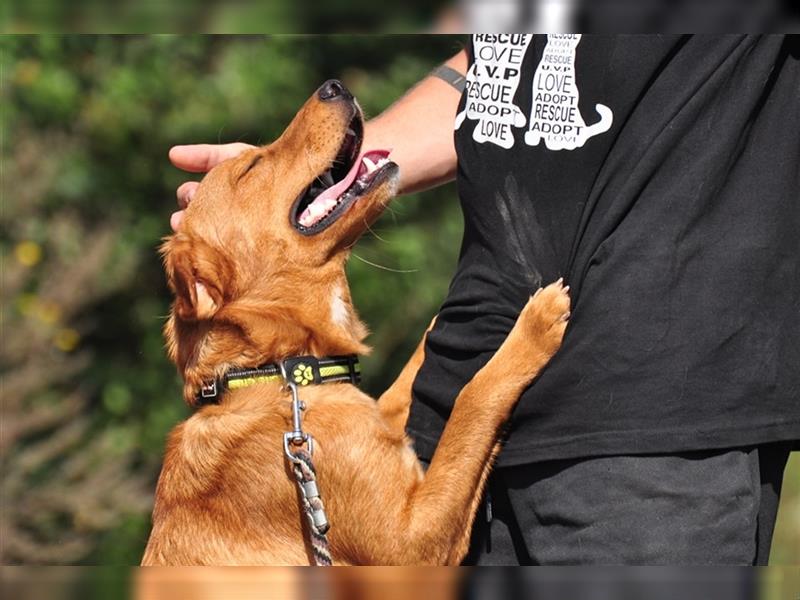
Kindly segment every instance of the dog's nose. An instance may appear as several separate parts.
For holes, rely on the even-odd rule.
[[[352,95],[349,91],[339,80],[332,79],[325,82],[318,90],[318,96],[321,101],[330,101],[341,97],[344,98],[352,98]]]

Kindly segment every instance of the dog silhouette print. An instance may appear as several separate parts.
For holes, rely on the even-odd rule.
[[[579,105],[579,91],[576,79],[575,59],[577,47],[581,38],[581,34],[550,34],[540,62],[534,74],[532,85],[532,104],[528,131],[525,135],[525,143],[535,147],[543,139],[548,150],[571,150],[582,147],[590,137],[606,132],[612,126],[613,114],[609,107],[597,103],[594,107],[601,119],[593,125],[587,126],[580,112]]]
[[[473,42],[475,59],[467,74],[465,108],[456,116],[455,129],[459,129],[466,118],[478,121],[473,132],[473,137],[478,143],[490,142],[509,150],[514,144],[513,128],[523,128],[527,121],[523,112],[514,104],[513,99],[520,81],[522,61],[532,37],[528,34],[503,34],[499,35],[474,35]]]

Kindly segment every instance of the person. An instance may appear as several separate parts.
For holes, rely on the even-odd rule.
[[[426,344],[426,357],[416,379],[409,428],[422,459],[430,457],[456,394],[502,342],[526,298],[538,287],[563,276],[572,289],[572,317],[561,350],[517,405],[473,535],[468,564],[763,564],[767,562],[785,464],[800,435],[800,175],[800,44],[797,36],[595,36],[474,35],[467,47],[445,64],[467,77],[463,94],[439,76],[427,77],[365,128],[365,147],[390,147],[401,172],[402,194],[456,179],[466,224],[457,271]],[[243,144],[177,146],[169,152],[173,164],[200,173],[243,149]],[[190,202],[196,183],[185,183],[177,190],[180,205]],[[171,220],[179,228],[180,211]]]

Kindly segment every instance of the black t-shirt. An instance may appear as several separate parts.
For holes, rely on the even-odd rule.
[[[466,226],[457,272],[426,345],[426,358],[416,380],[409,427],[421,455],[430,457],[459,390],[503,342],[532,291],[563,275],[572,290],[572,317],[559,353],[522,397],[514,413],[500,465],[606,454],[652,453],[737,446],[800,438],[800,40],[792,36],[478,36],[472,38],[468,84],[456,115],[457,183]]]

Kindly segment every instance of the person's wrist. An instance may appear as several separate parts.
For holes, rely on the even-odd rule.
[[[386,146],[385,136],[380,121],[380,117],[376,117],[364,123],[364,131],[362,143],[362,152],[369,150],[381,148],[385,148]]]

